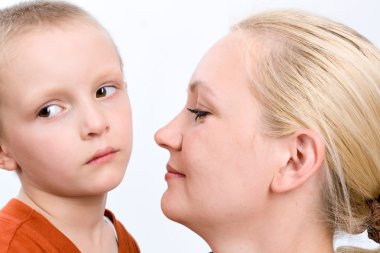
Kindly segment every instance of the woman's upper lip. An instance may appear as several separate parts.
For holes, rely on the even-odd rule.
[[[111,147],[105,147],[107,148],[102,148],[97,150],[94,154],[86,163],[87,164],[99,158],[107,155],[113,153],[117,152],[117,150]]]
[[[169,173],[179,174],[180,175],[184,175],[184,174],[180,172],[175,169],[169,164],[167,164],[166,168]]]

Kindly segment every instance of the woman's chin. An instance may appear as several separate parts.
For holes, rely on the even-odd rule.
[[[171,195],[167,190],[163,195],[161,199],[161,207],[162,211],[167,218],[176,222],[183,224],[183,219],[185,215],[183,210],[181,210],[182,206],[182,205],[179,200],[176,201],[174,197],[173,199]]]

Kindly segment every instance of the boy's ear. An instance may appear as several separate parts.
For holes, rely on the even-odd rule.
[[[303,129],[296,132],[287,138],[289,151],[287,163],[276,172],[271,184],[271,190],[276,193],[286,192],[294,189],[301,185],[314,175],[322,166],[325,154],[325,146],[321,137],[311,130],[307,129]]]
[[[1,145],[0,146],[0,168],[11,171],[14,170],[16,170],[18,166],[17,165],[16,161],[9,155],[5,147]]]

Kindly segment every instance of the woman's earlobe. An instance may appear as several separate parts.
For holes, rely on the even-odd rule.
[[[279,193],[290,191],[300,186],[317,173],[321,167],[322,167],[325,155],[325,146],[322,138],[312,130],[306,129],[298,131],[290,136],[288,139],[289,156],[286,165],[279,169],[274,176],[271,185],[272,192]]]

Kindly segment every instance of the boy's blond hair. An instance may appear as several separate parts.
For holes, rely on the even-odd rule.
[[[248,44],[259,43],[265,50],[258,52],[251,51],[247,55],[247,68],[252,81],[254,93],[263,106],[264,130],[268,135],[278,137],[289,135],[302,128],[314,129],[324,140],[326,147],[326,157],[324,165],[325,181],[321,188],[324,199],[324,208],[323,213],[332,231],[342,231],[350,233],[360,233],[375,222],[371,221],[368,201],[376,199],[380,192],[380,53],[368,40],[353,30],[339,23],[317,16],[299,11],[286,10],[266,12],[247,19],[236,25],[232,30],[240,34]]]
[[[100,23],[87,12],[78,6],[62,1],[46,1],[39,0],[35,1],[29,1],[18,4],[8,8],[0,9],[0,66],[3,64],[4,54],[6,54],[8,45],[10,45],[12,40],[17,39],[28,33],[51,26],[61,26],[77,22],[86,23],[98,27],[108,35],[108,32],[104,29]],[[0,73],[0,84],[2,79]],[[111,40],[115,47],[116,47],[112,40]]]
[[[6,8],[0,10],[0,48],[3,49],[6,44],[11,40],[19,37],[27,33],[47,25],[55,25],[67,23],[73,20],[87,20],[99,24],[89,14],[79,7],[64,2],[56,1],[52,2],[46,1],[29,1],[27,2],[23,2],[13,6]]]

